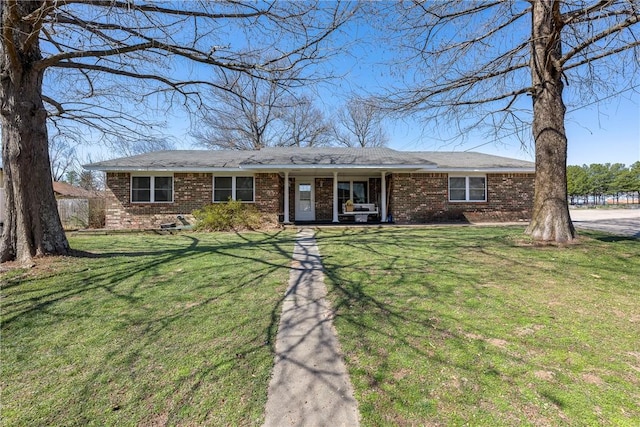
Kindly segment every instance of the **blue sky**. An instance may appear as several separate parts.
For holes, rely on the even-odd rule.
[[[637,92],[627,91],[602,103],[567,111],[566,127],[569,142],[568,164],[621,163],[628,165],[640,160],[640,97]],[[341,77],[330,85],[324,85],[314,89],[309,92],[317,95],[318,105],[326,110],[328,116],[346,101],[351,92],[366,93],[375,93],[388,86],[394,75],[386,64],[394,59],[396,54],[393,47],[382,42],[372,25],[365,20],[348,25],[342,35],[333,41],[338,46],[349,46],[348,51],[320,65],[322,69],[331,71]],[[389,147],[401,150],[426,150],[461,151],[470,150],[534,161],[534,149],[528,145],[523,147],[516,137],[495,142],[480,133],[467,135],[463,141],[445,142],[428,133],[429,126],[418,119],[408,118],[404,120],[384,121],[390,136]],[[192,139],[189,135],[189,118],[179,113],[166,116],[167,130],[178,142],[178,148],[194,148]],[[100,153],[94,146],[85,150]],[[94,157],[107,157],[104,153]],[[455,128],[455,123],[451,123],[451,128]]]
[[[585,106],[572,104],[573,99],[581,96],[571,92],[577,90],[573,81],[567,81],[565,89],[565,101],[568,106],[565,123],[568,140],[568,165],[578,165],[596,163],[622,163],[628,165],[640,160],[640,87],[609,97],[597,104]],[[404,74],[412,74],[409,70],[396,69],[395,73],[385,66],[401,55],[393,47],[385,43],[385,35],[377,34],[373,22],[361,21],[350,26],[351,39],[364,39],[365,42],[356,46],[351,57],[342,58],[343,62],[337,66],[347,74],[341,86],[347,91],[351,89],[377,92],[380,88],[388,87]],[[408,120],[390,124],[387,128],[391,136],[390,147],[403,150],[446,150],[461,151],[470,150],[534,161],[534,148],[528,144],[524,146],[516,137],[503,139],[499,142],[488,139],[484,132],[466,134],[462,142],[459,138],[452,142],[444,141],[429,133],[429,123]],[[516,44],[520,37],[527,39],[530,31],[527,25],[522,25],[512,34],[497,36],[499,41],[507,40],[506,47]],[[628,81],[622,81],[618,75],[609,73],[613,86],[623,88],[635,84]],[[456,34],[454,30],[445,29],[442,35],[448,40]],[[519,103],[520,107],[531,110],[530,97]],[[456,123],[452,122],[450,128],[455,128]],[[571,80],[571,73],[567,78]]]
[[[640,160],[640,107],[637,93],[632,99],[628,94],[603,104],[584,108],[567,114],[566,127],[568,139],[568,165],[576,165],[599,163],[622,163],[628,165]],[[422,134],[417,130],[419,123],[408,125],[389,126],[392,136],[389,147],[402,150],[430,150],[475,151],[532,161],[534,160],[534,149],[529,146],[523,147],[518,140],[495,142],[486,139],[481,135],[469,135],[467,142],[446,143]]]
[[[568,150],[568,165],[578,165],[596,163],[622,163],[628,165],[640,160],[640,96],[633,92],[627,92],[598,104],[567,111],[565,124],[569,143]],[[461,151],[469,150],[532,161],[534,160],[534,150],[530,145],[524,146],[516,139],[497,142],[489,140],[483,135],[467,135],[464,141],[447,142],[423,133],[423,124],[418,120],[407,119],[384,123],[390,136],[389,147],[397,150],[418,151],[422,150]],[[371,52],[366,60],[367,66],[357,66],[347,71],[340,85],[345,94],[351,89],[373,91],[379,83],[377,78],[383,71],[372,64],[376,62],[376,52]],[[184,117],[168,117],[174,136],[186,148],[193,148],[187,121]],[[319,91],[319,104],[324,106],[328,114],[347,99],[335,96],[336,90],[334,85]],[[366,63],[362,59],[357,63]]]

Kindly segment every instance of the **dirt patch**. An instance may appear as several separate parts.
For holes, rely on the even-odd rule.
[[[546,381],[550,381],[554,380],[555,376],[554,372],[548,371],[544,371],[540,370],[534,372],[534,376],[539,379]]]
[[[412,371],[409,369],[403,368],[393,373],[393,378],[397,381],[401,380],[406,377],[410,375],[411,375]]]
[[[589,384],[592,384],[600,386],[604,385],[604,381],[599,377],[597,375],[591,374],[583,374],[582,377],[583,381]]]
[[[506,340],[495,338],[491,338],[485,341],[492,345],[503,349],[507,347],[508,343]]]
[[[169,417],[170,416],[166,413],[161,413],[163,414],[157,414],[142,422],[140,426],[149,427],[156,427],[163,426],[167,425]]]
[[[23,269],[26,270],[25,276],[59,272],[71,258],[67,256],[43,256],[41,257],[34,258],[26,262],[12,261],[5,262],[0,264],[0,273],[10,272],[10,271]]]
[[[523,327],[515,329],[515,335],[522,337],[532,335],[537,332],[541,330],[546,326],[543,325],[533,325],[529,326]]]
[[[489,344],[503,349],[507,347],[508,343],[507,341],[502,339],[496,338],[487,338],[481,335],[473,333],[464,333],[463,335],[468,339],[475,340],[479,340]]]

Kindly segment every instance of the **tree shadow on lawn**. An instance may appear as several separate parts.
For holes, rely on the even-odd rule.
[[[89,291],[102,290],[115,297],[132,303],[136,301],[135,293],[144,282],[144,279],[158,274],[159,267],[183,260],[191,262],[209,256],[219,255],[234,260],[243,260],[253,262],[266,268],[263,277],[276,269],[289,268],[289,265],[274,263],[260,256],[261,251],[276,252],[289,262],[292,254],[284,248],[292,244],[294,237],[285,235],[264,233],[260,240],[252,240],[238,234],[243,241],[218,244],[201,244],[201,239],[192,235],[181,235],[190,243],[186,246],[173,249],[162,249],[134,251],[125,251],[93,252],[74,250],[70,259],[105,260],[86,263],[69,275],[60,276],[60,272],[54,271],[46,275],[23,275],[4,281],[2,289],[4,293],[17,286],[25,287],[23,291],[10,292],[12,298],[2,298],[6,301],[0,306],[3,312],[2,321],[3,329],[21,316],[41,311],[45,311],[49,306],[70,298],[76,298]],[[65,282],[65,286],[50,286],[48,290],[41,287],[33,288],[25,285],[56,277]],[[134,285],[123,289],[121,284],[138,275],[142,275],[141,279],[134,281]],[[10,301],[19,295],[23,295],[18,305]],[[117,264],[109,261],[122,258]],[[200,267],[206,272],[207,267]]]
[[[622,236],[603,233],[591,232],[585,234],[583,230],[580,234],[584,234],[588,235],[596,240],[606,243],[631,242],[640,243],[640,232],[639,232],[633,236]]]
[[[133,251],[101,251],[97,250],[92,252],[80,250],[72,249],[70,256],[78,258],[100,258],[123,257],[158,256],[163,256],[167,255],[172,258],[189,255],[195,253],[225,253],[225,251],[243,249],[253,247],[261,248],[267,246],[286,256],[290,257],[292,256],[282,249],[282,245],[293,242],[295,237],[279,231],[275,233],[261,232],[249,232],[253,235],[262,235],[263,237],[259,240],[253,240],[246,237],[246,233],[237,232],[231,233],[224,233],[237,237],[241,241],[216,244],[205,243],[204,245],[199,237],[204,236],[211,236],[216,233],[198,233],[171,235],[168,237],[184,237],[192,242],[187,246],[174,249],[160,249]],[[154,236],[156,240],[162,238]]]
[[[576,353],[592,351],[590,345],[572,337],[571,331],[555,327],[554,309],[547,311],[543,306],[530,306],[514,297],[520,287],[517,274],[523,274],[530,268],[543,268],[541,278],[556,277],[562,281],[563,264],[553,264],[559,256],[565,264],[571,261],[573,250],[582,251],[580,246],[561,248],[520,247],[502,233],[492,238],[472,230],[461,237],[455,237],[455,230],[443,230],[411,237],[412,231],[399,232],[392,230],[331,233],[318,238],[338,328],[348,331],[348,337],[340,336],[348,357],[356,358],[352,364],[353,374],[367,384],[361,398],[367,400],[367,407],[374,405],[373,413],[387,410],[394,413],[393,402],[404,401],[406,412],[418,414],[423,410],[419,401],[407,402],[402,388],[407,386],[403,379],[425,375],[422,397],[445,392],[461,395],[459,403],[471,399],[492,399],[491,387],[514,397],[514,415],[525,421],[529,414],[542,423],[561,422],[565,408],[559,401],[544,393],[544,380],[532,378],[540,403],[535,409],[517,398],[527,374],[553,369],[534,355],[552,353],[563,339],[570,341]],[[534,333],[541,324],[546,335],[552,330],[567,334],[566,338],[559,337],[530,341],[527,334]],[[455,376],[463,376],[471,380],[466,384],[458,384],[449,377],[435,384],[426,379],[445,371]],[[484,259],[491,260],[493,266],[478,274],[473,270],[475,263],[482,263]],[[410,424],[419,422],[420,417],[405,419],[397,412],[393,423]],[[322,251],[322,239],[339,246],[327,254]],[[612,275],[619,271],[620,265],[601,265]],[[396,353],[413,362],[403,365],[394,360]],[[368,257],[356,259],[346,254],[365,252]],[[496,286],[503,288],[512,296],[495,291]],[[487,317],[476,321],[471,313]],[[528,259],[533,250],[540,258]],[[496,307],[500,310],[493,313],[486,307]],[[377,407],[376,399],[387,402]],[[460,316],[459,310],[466,311],[468,315]],[[465,387],[476,388],[465,393]],[[478,387],[488,391],[479,394]],[[526,329],[527,324],[535,329]]]
[[[368,284],[381,278],[366,273],[360,280],[351,280],[342,275],[342,271],[359,267],[355,264],[326,262],[325,269],[334,303],[335,322],[350,331],[348,336],[339,336],[348,359],[352,358],[351,368],[361,384],[360,405],[372,408],[366,419],[373,423],[384,412],[384,419],[398,425],[411,425],[429,420],[428,408],[423,405],[425,399],[437,399],[438,394],[449,388],[448,393],[461,395],[467,393],[471,400],[479,387],[486,387],[488,382],[507,378],[501,367],[493,364],[492,359],[507,357],[514,363],[527,365],[530,370],[537,370],[520,355],[507,349],[507,343],[497,339],[491,332],[473,322],[457,319],[455,313],[456,288],[452,286],[441,286],[425,278],[419,286],[405,287],[407,279],[414,280],[419,271],[399,273],[387,283],[388,291],[373,288]],[[470,282],[464,274],[452,270],[445,273],[457,276],[461,284],[476,294],[466,296],[465,301],[482,301],[491,297],[498,304],[495,297],[487,294],[485,289]],[[448,305],[452,308],[449,313],[419,302],[428,301],[440,306]],[[452,374],[441,383],[433,380],[446,370]],[[407,393],[407,388],[421,388],[420,397]],[[454,386],[456,376],[468,378],[469,382]],[[393,402],[403,402],[403,409],[399,412]],[[411,384],[418,377],[420,385]],[[399,356],[405,362],[397,362]],[[477,390],[465,390],[466,386]],[[363,356],[367,361],[359,362]]]
[[[110,399],[103,394],[117,385],[109,382],[105,385],[105,378],[110,376],[114,361],[126,359],[125,364],[138,365],[145,357],[150,369],[157,363],[148,353],[150,348],[157,347],[165,330],[183,324],[199,310],[206,310],[218,318],[234,319],[240,317],[230,305],[212,305],[219,301],[226,302],[241,298],[257,286],[262,286],[265,278],[278,270],[290,268],[294,235],[279,233],[264,233],[260,237],[237,234],[236,241],[213,243],[200,235],[182,235],[185,244],[178,247],[166,249],[89,252],[76,250],[74,259],[82,264],[79,269],[70,274],[53,271],[45,276],[41,275],[16,277],[3,284],[3,293],[2,316],[2,333],[12,335],[11,331],[27,327],[41,330],[75,322],[81,323],[84,318],[108,315],[96,304],[119,305],[135,308],[120,312],[116,309],[105,320],[112,323],[112,316],[117,316],[121,333],[112,330],[114,341],[104,345],[104,364],[89,365],[84,375],[84,387],[75,394],[84,397],[73,410],[81,422],[83,413],[97,392],[100,399]],[[252,376],[252,358],[264,358],[264,348],[268,348],[268,367],[273,361],[275,338],[284,295],[276,295],[267,312],[255,317],[259,313],[242,313],[247,319],[244,325],[235,323],[220,335],[207,338],[213,341],[235,334],[236,327],[255,328],[241,343],[233,348],[222,347],[214,358],[204,360],[186,377],[175,385],[174,396],[168,398],[171,403],[165,410],[169,422],[204,388],[219,374],[217,370],[231,366],[246,370],[246,376]],[[170,265],[179,269],[182,260],[191,265],[197,265],[189,274],[192,279],[185,282],[188,289],[176,305],[147,311],[143,295],[153,286],[165,286],[162,267]],[[93,292],[99,292],[102,300],[94,304],[98,310],[78,312],[61,305],[81,298],[93,305]],[[113,411],[117,411],[120,420],[126,418],[135,399],[113,403]],[[237,265],[239,269],[231,281],[215,277],[218,269],[228,271]],[[208,263],[208,257],[214,257],[222,263]],[[269,281],[269,289],[278,285]],[[252,404],[253,398],[242,404]],[[105,301],[104,292],[110,296]],[[266,323],[266,327],[255,327]],[[215,406],[221,403],[209,402]]]

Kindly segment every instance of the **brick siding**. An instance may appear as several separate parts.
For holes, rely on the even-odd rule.
[[[415,174],[393,174],[390,181],[391,189],[391,197],[390,212],[393,216],[395,222],[402,224],[452,220],[487,221],[509,221],[530,219],[533,205],[534,174],[487,174],[487,202],[448,202],[448,173],[417,173]]]
[[[476,203],[448,202],[448,173],[395,173],[388,176],[389,212],[397,223],[404,224],[448,220],[497,221],[530,219],[533,202],[534,174],[487,174],[487,201]],[[107,176],[106,228],[157,228],[163,223],[180,223],[175,216],[182,215],[193,224],[192,212],[212,202],[212,173],[174,173],[174,201],[170,203],[130,203],[130,173],[110,172]],[[262,212],[274,217],[284,214],[284,180],[278,173],[257,173],[255,177],[255,205]],[[331,221],[333,217],[333,178],[315,178],[315,201],[316,221]],[[381,179],[372,177],[369,181],[370,202],[380,204]],[[295,221],[295,178],[290,176],[289,215],[291,220]]]
[[[333,178],[316,178],[315,183],[315,213],[317,221],[331,221],[333,218]]]
[[[284,179],[280,177],[278,173],[259,173],[255,175],[255,204],[258,210],[269,217],[270,222],[278,222],[278,216],[283,210],[284,201],[282,197],[284,186]]]
[[[157,228],[164,223],[180,223],[177,219],[177,214],[185,217],[189,223],[194,224],[192,212],[212,202],[213,187],[213,173],[174,173],[174,201],[170,203],[130,203],[130,173],[111,173],[107,174],[106,220],[105,228],[131,228],[135,229],[152,228]],[[283,181],[276,172],[272,174],[255,174],[255,205],[261,211],[275,217],[282,211],[279,194],[282,194]]]

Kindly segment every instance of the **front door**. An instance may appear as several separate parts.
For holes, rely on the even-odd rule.
[[[296,179],[295,198],[295,221],[315,221],[314,196],[314,180],[312,179],[304,180]]]

